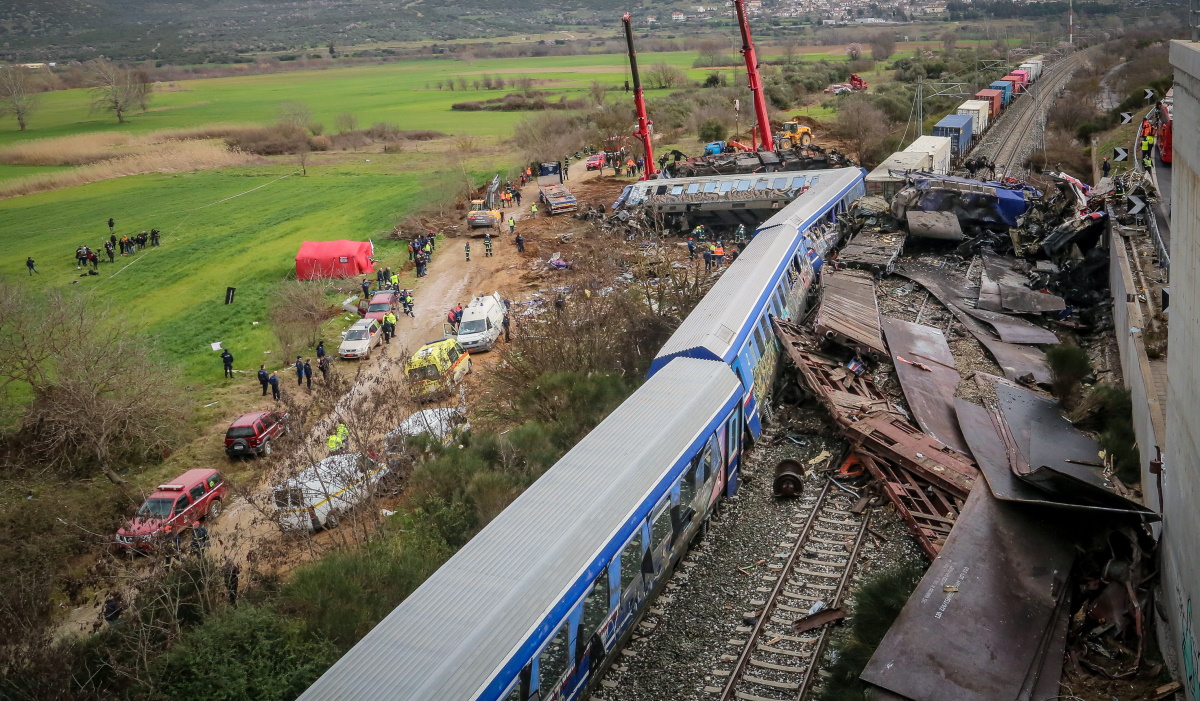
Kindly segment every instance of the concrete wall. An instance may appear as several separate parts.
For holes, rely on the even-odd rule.
[[[1200,604],[1200,43],[1172,41],[1169,58],[1175,68],[1173,185],[1171,299],[1169,334],[1167,437],[1163,471],[1164,521],[1161,552],[1164,602],[1179,665],[1177,671],[1189,701],[1200,701],[1200,627],[1198,623]]]

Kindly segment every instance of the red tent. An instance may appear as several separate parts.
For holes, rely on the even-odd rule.
[[[339,277],[351,277],[374,272],[374,265],[371,259],[373,248],[372,243],[345,240],[318,242],[304,241],[296,258],[296,271],[298,279],[305,280]]]

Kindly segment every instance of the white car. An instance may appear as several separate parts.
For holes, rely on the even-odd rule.
[[[312,530],[337,527],[339,521],[350,509],[367,500],[373,493],[380,480],[388,474],[389,467],[360,454],[341,454],[328,457],[297,475],[280,481],[273,485],[273,503],[281,527],[288,530]]]
[[[382,329],[378,321],[373,319],[361,319],[353,324],[345,334],[338,350],[339,356],[344,359],[359,358],[369,358],[372,348],[382,340]]]
[[[470,425],[461,410],[456,408],[431,408],[414,413],[389,432],[386,437],[389,455],[403,452],[405,440],[409,437],[427,433],[443,445],[447,445],[462,432],[470,429]]]

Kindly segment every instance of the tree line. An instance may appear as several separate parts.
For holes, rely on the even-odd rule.
[[[86,85],[91,92],[90,112],[110,112],[115,114],[119,123],[125,123],[125,114],[136,109],[146,111],[153,88],[149,74],[144,70],[122,66],[102,57],[84,63]],[[30,119],[40,106],[40,94],[49,89],[41,70],[18,64],[0,64],[0,115],[15,117],[20,131],[26,131]]]

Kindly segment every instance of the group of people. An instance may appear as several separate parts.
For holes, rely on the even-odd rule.
[[[1139,134],[1141,140],[1139,144],[1140,148],[1143,168],[1149,172],[1153,167],[1153,160],[1151,154],[1153,148],[1156,141],[1157,130],[1154,122],[1147,118],[1143,118]]]
[[[484,234],[484,241],[485,257],[493,257],[493,241],[490,232]],[[471,247],[470,240],[467,240],[464,245],[465,257],[466,261],[470,263]],[[515,223],[510,217],[510,231],[515,227]]]
[[[114,263],[117,250],[123,256],[131,255],[148,246],[160,246],[160,233],[157,229],[145,230],[133,236],[125,235],[118,238],[115,232],[115,221],[110,217],[108,224],[110,231],[110,237],[103,242],[104,254],[110,263]],[[97,269],[102,259],[98,250],[85,245],[79,245],[75,252],[76,269],[80,270],[91,264],[93,272]],[[26,263],[29,275],[40,274],[36,269],[33,257],[28,257]]]
[[[506,208],[521,207],[522,197],[519,187],[515,187],[511,181],[506,181],[499,195],[501,209]],[[523,180],[525,176],[523,172],[520,176]]]
[[[436,247],[436,233],[431,230],[425,235],[416,237],[410,241],[408,246],[409,260],[414,262],[417,278],[426,276],[428,264],[431,260]]]
[[[740,252],[739,248],[732,248],[727,252],[722,240],[706,243],[701,243],[706,272],[725,264],[726,255],[730,255],[729,262],[735,260]],[[693,260],[696,258],[696,251],[697,247],[695,237],[689,237],[687,244],[689,253],[689,258]]]

